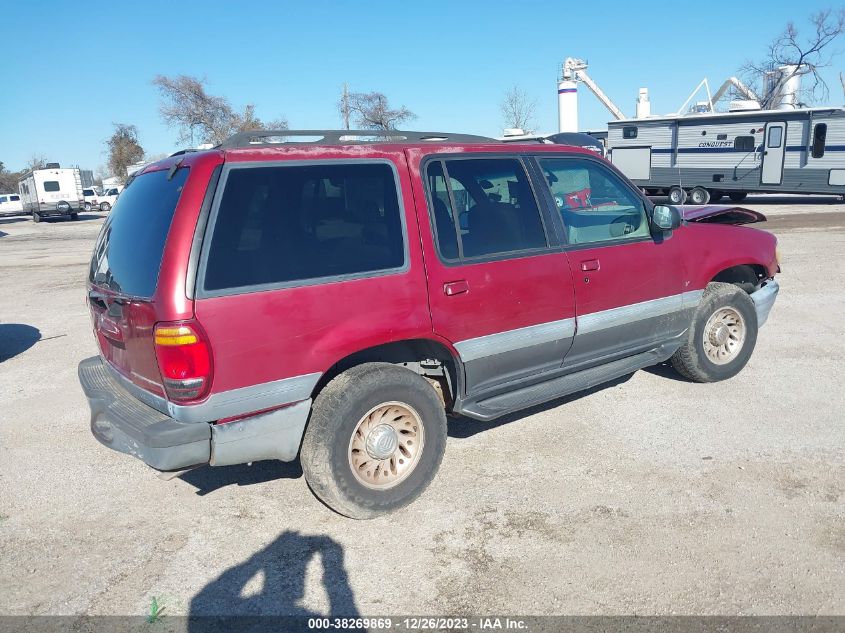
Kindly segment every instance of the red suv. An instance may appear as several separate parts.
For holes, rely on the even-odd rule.
[[[91,262],[87,297],[101,356],[82,361],[78,373],[92,412],[91,428],[98,441],[165,471],[299,457],[308,486],[330,507],[353,518],[373,517],[408,504],[426,488],[439,466],[446,442],[447,413],[484,421],[575,392],[667,360],[686,378],[704,383],[733,377],[746,364],[778,291],[776,241],[771,234],[733,225],[766,218],[742,209],[697,209],[686,219],[673,207],[655,206],[607,161],[590,151],[558,145],[504,144],[489,139],[452,134],[287,131],[240,133],[215,149],[170,157],[149,166],[131,180],[102,228]]]

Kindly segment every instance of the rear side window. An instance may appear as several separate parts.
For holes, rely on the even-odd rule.
[[[814,158],[820,158],[824,156],[827,130],[827,124],[819,123],[814,126],[813,131],[812,156]]]
[[[483,257],[542,248],[548,246],[538,207],[525,171],[519,160],[507,158],[486,158],[438,161],[430,163],[426,170],[431,196],[431,211],[440,254],[446,259]]]
[[[295,283],[307,280],[372,274],[400,269],[405,264],[405,239],[394,171],[387,163],[352,163],[234,168],[229,171],[217,213],[205,266],[204,290],[211,291]]]
[[[10,201],[19,201],[20,199],[21,198],[17,195],[11,195],[9,198]]]
[[[46,181],[43,183],[44,191],[47,192],[56,192],[60,191],[60,186],[58,181]]]
[[[133,179],[123,192],[104,225],[94,251],[89,276],[91,282],[132,296],[148,298],[153,295],[156,287],[165,243],[174,212],[189,172],[188,168],[180,168],[169,181],[167,170],[148,172]]]
[[[91,196],[95,195],[93,190],[89,189],[84,189],[83,191],[83,195],[86,196]]]

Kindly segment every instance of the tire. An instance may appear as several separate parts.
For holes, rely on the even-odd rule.
[[[717,190],[711,190],[710,193],[710,203],[716,203],[724,197],[725,193],[721,191]]]
[[[729,379],[741,371],[751,357],[757,340],[758,326],[754,303],[746,292],[732,284],[717,282],[711,282],[707,287],[697,308],[683,345],[672,355],[671,362],[676,371],[693,382],[714,382]],[[733,320],[735,327],[727,326],[728,335],[723,346],[715,344],[721,333],[716,327],[721,323],[729,323]],[[742,342],[736,348],[738,331],[742,330]],[[720,361],[714,360],[721,350],[725,350]],[[720,319],[718,315],[726,315],[727,319]]]
[[[682,205],[686,202],[687,198],[687,194],[682,188],[677,186],[672,186],[668,191],[667,196],[671,204],[676,205]]]
[[[41,222],[41,217],[39,213],[35,212],[32,213],[32,218],[33,222],[37,223]]]
[[[89,202],[85,202],[83,207],[86,212],[91,210],[91,205]]]
[[[447,425],[443,403],[427,380],[410,370],[387,363],[367,363],[347,370],[330,381],[315,399],[301,449],[300,458],[305,478],[313,493],[329,507],[342,515],[357,519],[371,518],[394,511],[411,503],[427,488],[439,467],[445,449]],[[394,434],[400,443],[387,458],[380,461],[371,457],[369,443],[375,430],[395,424],[397,419],[403,432]],[[374,440],[375,449],[389,450],[393,440],[389,438],[385,446]],[[414,461],[405,465],[405,473],[394,473],[403,459]],[[418,450],[409,457],[405,456],[415,443]],[[377,465],[373,470],[366,469],[366,464]],[[353,462],[359,467],[354,473]],[[388,483],[382,484],[381,474]]]
[[[101,202],[99,206],[100,211],[105,212],[109,212],[111,208],[111,205],[107,202]]]
[[[729,199],[734,202],[740,202],[744,200],[747,196],[747,192],[729,192],[728,195]]]
[[[690,200],[693,204],[700,205],[706,205],[710,200],[710,194],[708,190],[704,188],[700,187],[694,187],[691,191],[689,196]]]

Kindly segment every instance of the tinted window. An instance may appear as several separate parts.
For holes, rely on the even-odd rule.
[[[127,186],[103,227],[92,259],[89,279],[93,282],[133,296],[150,297],[154,294],[165,243],[175,209],[190,169],[183,168],[176,171],[171,180],[167,180],[168,170],[149,172],[137,177]]]
[[[11,195],[9,198],[10,201],[19,201],[20,199],[18,195]]]
[[[459,243],[464,257],[478,257],[541,248],[547,245],[540,213],[525,171],[520,161],[515,159],[471,159],[444,161],[449,191],[445,197],[442,192],[443,186],[437,184],[438,176],[443,183],[441,163],[431,163],[427,169],[427,176],[435,180],[436,188],[432,189],[432,205],[440,253],[447,257]],[[458,217],[458,233],[453,220],[450,232],[447,219]]]
[[[83,195],[86,196],[93,196],[95,195],[92,189],[84,189],[83,191]]]
[[[755,147],[755,140],[753,136],[739,136],[735,138],[734,147],[736,150],[747,151],[754,151]]]
[[[389,270],[401,267],[404,262],[404,237],[394,172],[388,164],[347,163],[232,169],[228,174],[207,258],[204,286],[206,290],[218,290]]]
[[[637,138],[638,134],[638,128],[635,126],[623,126],[623,138],[628,139],[632,139]]]
[[[457,259],[459,251],[454,217],[449,195],[441,162],[437,161],[430,164],[427,170],[427,174],[432,206],[432,212],[437,244],[441,256],[446,259]]]
[[[60,191],[60,187],[58,181],[45,181],[43,184],[44,192],[56,192]]]
[[[813,158],[820,158],[824,156],[827,130],[827,124],[819,123],[814,126],[813,132],[812,155]]]
[[[783,128],[779,126],[769,128],[768,135],[768,148],[777,148],[781,147],[782,141]]]
[[[7,202],[7,197],[5,196],[0,196],[0,203],[4,203]]]
[[[556,204],[562,215],[570,245],[645,237],[650,234],[642,200],[614,174],[600,164],[590,161],[575,159],[541,159],[540,163],[549,185]]]

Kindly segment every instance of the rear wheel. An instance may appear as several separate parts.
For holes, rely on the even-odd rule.
[[[41,221],[41,217],[39,213],[37,212],[33,212],[32,214],[32,218],[33,222],[38,223]]]
[[[368,363],[348,369],[328,383],[315,400],[303,441],[300,458],[305,478],[311,489],[326,505],[341,514],[358,519],[371,518],[394,511],[410,503],[422,493],[432,480],[440,464],[446,443],[446,418],[443,403],[427,380],[409,370],[386,363]]]
[[[111,208],[111,205],[107,202],[104,202],[100,203],[99,207],[102,212],[109,212]]]
[[[700,187],[694,187],[690,193],[690,200],[693,204],[700,205],[706,205],[710,200],[710,194],[708,190],[704,188]]]
[[[675,205],[682,205],[686,202],[687,196],[686,192],[682,188],[678,186],[674,186],[669,189],[667,196],[670,202]]]
[[[695,382],[713,382],[728,379],[739,373],[749,360],[756,344],[758,326],[756,312],[753,302],[748,294],[733,284],[714,282],[708,285],[697,309],[683,345],[671,358],[672,365],[681,375]]]
[[[728,195],[730,200],[736,202],[741,202],[747,197],[747,193],[743,192],[730,192]]]

